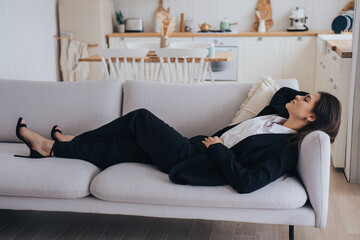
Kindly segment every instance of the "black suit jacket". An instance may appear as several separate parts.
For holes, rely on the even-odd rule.
[[[297,163],[298,157],[298,149],[293,147],[285,148],[289,134],[260,134],[250,136],[241,141],[229,149],[224,145],[220,143],[214,144],[207,148],[201,141],[208,136],[201,135],[191,138],[190,141],[199,149],[200,153],[184,160],[171,169],[169,173],[169,177],[172,182],[179,184],[185,184],[205,186],[213,186],[230,184],[234,189],[240,193],[248,193],[256,190],[275,180],[286,173],[294,169]],[[306,95],[306,92],[301,92],[288,88],[282,88],[275,93],[269,105],[264,108],[257,116],[273,114],[277,114],[285,118],[289,117],[288,111],[285,107],[286,103],[294,99],[296,95]],[[220,136],[224,133],[238,124],[223,128],[211,136]]]

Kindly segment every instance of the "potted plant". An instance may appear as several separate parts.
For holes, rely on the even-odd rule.
[[[116,14],[116,20],[118,25],[117,26],[118,32],[123,33],[125,32],[125,21],[123,15],[121,11],[115,12]]]

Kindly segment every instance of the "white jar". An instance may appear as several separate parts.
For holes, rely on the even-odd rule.
[[[160,33],[158,32],[162,32],[161,31],[162,20],[161,15],[156,15],[154,23],[154,31]]]
[[[265,33],[266,32],[265,19],[260,19],[259,25],[258,28],[258,32],[263,33]]]

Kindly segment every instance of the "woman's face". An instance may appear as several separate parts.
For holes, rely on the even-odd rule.
[[[321,95],[318,93],[314,93],[316,94],[310,94],[303,96],[297,95],[294,100],[293,100],[285,105],[290,115],[290,117],[297,119],[303,120],[314,121],[316,118],[312,111],[313,111],[316,102],[320,100]]]

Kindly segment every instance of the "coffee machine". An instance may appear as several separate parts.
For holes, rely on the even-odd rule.
[[[287,29],[287,31],[307,31],[308,29],[309,28],[305,25],[307,17],[306,18],[304,9],[297,7],[296,8],[296,9],[291,10],[290,15],[289,13],[289,18],[291,22],[290,28],[289,26]]]

